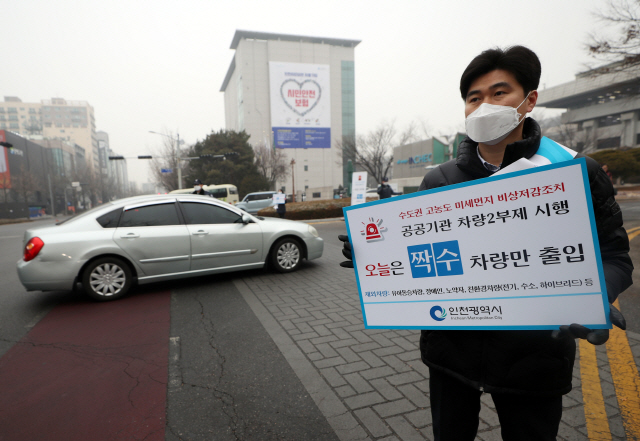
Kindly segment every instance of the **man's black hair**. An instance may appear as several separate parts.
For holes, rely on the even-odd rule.
[[[469,64],[461,76],[460,85],[460,90],[463,100],[466,100],[471,84],[478,78],[488,73],[498,69],[510,72],[524,89],[524,93],[526,96],[529,92],[538,88],[541,72],[541,64],[536,54],[529,49],[523,46],[515,46],[504,49],[496,48],[483,51],[480,55],[476,56]]]

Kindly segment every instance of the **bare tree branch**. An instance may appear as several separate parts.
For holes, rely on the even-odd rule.
[[[640,65],[640,0],[607,0],[605,9],[596,11],[593,14],[602,25],[601,30],[590,34],[586,49],[593,58],[601,62],[613,63],[613,66],[607,66],[595,69],[594,75],[622,71]]]
[[[341,163],[342,157],[351,158],[357,168],[368,172],[378,182],[389,173],[393,162],[393,148],[409,143],[418,141],[420,137],[420,129],[425,130],[426,124],[420,125],[414,122],[410,123],[402,132],[398,133],[394,122],[386,122],[381,124],[373,130],[364,135],[352,136],[346,136],[338,145]]]
[[[253,147],[255,158],[255,164],[259,172],[269,183],[271,189],[275,190],[276,181],[282,181],[290,175],[290,169],[286,160],[286,156],[283,150],[278,148],[273,149],[262,143],[261,143]]]
[[[180,165],[177,156],[177,143],[176,139],[171,132],[167,132],[163,138],[162,146],[153,153],[153,158],[150,162],[150,167],[152,179],[155,184],[164,188],[168,191],[179,189],[178,178],[178,166],[183,167],[182,174],[184,177],[186,174],[186,167],[183,161]],[[172,173],[162,173],[162,169],[171,169]]]

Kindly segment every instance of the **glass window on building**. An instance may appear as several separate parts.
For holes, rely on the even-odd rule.
[[[0,107],[0,113],[5,113],[5,111],[4,107]]]
[[[14,129],[18,130],[19,128],[19,124],[17,123],[11,123],[10,125],[10,129]]]
[[[600,138],[597,142],[597,149],[609,149],[616,148],[620,147],[621,141],[621,137],[619,136],[617,137],[613,137],[601,139]]]
[[[615,114],[599,118],[597,121],[598,127],[604,127],[616,125],[621,124],[621,115],[619,114]]]

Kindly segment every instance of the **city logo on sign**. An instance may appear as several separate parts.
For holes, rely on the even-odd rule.
[[[382,233],[387,231],[387,228],[381,225],[383,221],[382,219],[374,220],[374,218],[369,218],[369,222],[367,223],[362,222],[363,225],[365,225],[365,229],[361,231],[361,234],[364,235],[367,242],[371,242],[380,241],[384,240]]]
[[[316,107],[321,97],[322,90],[320,85],[314,80],[309,79],[301,82],[291,79],[287,79],[282,84],[280,89],[281,97],[287,107],[299,116],[304,116]]]
[[[430,310],[430,315],[434,320],[438,321],[442,321],[446,318],[447,314],[445,310],[442,307],[438,306],[433,306]]]
[[[412,277],[415,278],[451,276],[462,275],[463,271],[462,263],[458,241],[453,241],[441,242],[437,243],[416,245],[407,247],[411,267]]]
[[[397,164],[408,164],[411,166],[424,164],[433,162],[432,161],[432,156],[434,156],[430,153],[428,154],[418,155],[411,157],[407,159],[402,159],[397,161]]]

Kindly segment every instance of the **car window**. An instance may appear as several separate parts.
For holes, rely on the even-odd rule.
[[[270,193],[266,194],[263,194],[261,197],[261,199],[265,200],[268,199],[272,199],[272,194],[268,194]]]
[[[118,208],[97,218],[98,223],[104,228],[116,228],[118,225],[118,221],[122,212],[122,208]]]
[[[186,202],[181,204],[184,210],[185,216],[188,224],[224,224],[241,222],[241,216],[229,210],[215,205],[209,204],[190,202]]]
[[[229,188],[229,193],[233,195],[237,194],[237,189],[235,188]]]
[[[163,204],[152,205],[134,208],[125,211],[122,215],[119,225],[120,227],[162,226],[171,225],[179,225],[180,221],[174,203]]]
[[[222,198],[227,197],[227,189],[225,188],[219,188],[217,189],[213,189],[209,191],[212,197],[217,198]]]

